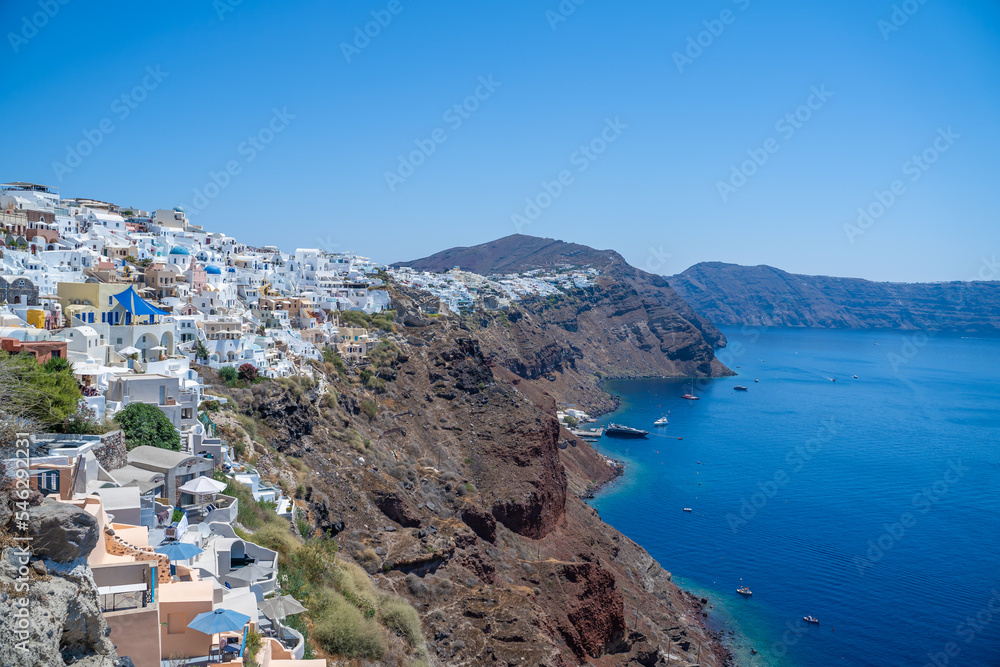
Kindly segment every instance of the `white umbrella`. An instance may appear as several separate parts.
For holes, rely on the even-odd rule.
[[[150,348],[148,348],[152,351],[163,351],[167,350],[167,348],[163,346],[155,346]]]
[[[226,488],[226,484],[205,476],[200,476],[182,485],[179,490],[185,493],[196,495],[208,495],[220,492]]]
[[[133,354],[138,354],[142,351],[132,346],[127,346],[118,351],[118,353],[124,356],[129,356]]]

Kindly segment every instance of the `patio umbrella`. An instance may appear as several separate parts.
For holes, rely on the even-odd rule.
[[[182,492],[201,497],[216,494],[226,488],[226,484],[218,481],[206,476],[199,476],[187,482],[178,489]]]
[[[183,560],[187,560],[201,553],[202,549],[193,544],[187,543],[179,542],[164,545],[154,548],[155,552],[165,555],[172,561]]]
[[[279,597],[268,599],[261,602],[258,606],[259,610],[269,618],[278,619],[307,611],[307,608],[289,595],[285,595]]]
[[[205,634],[212,635],[223,632],[233,632],[240,631],[250,619],[249,616],[230,609],[219,608],[212,611],[199,614],[189,623],[187,627]]]
[[[212,611],[199,614],[189,623],[187,627],[205,634],[212,635],[212,643],[215,644],[215,635],[224,632],[239,632],[251,618],[249,616],[233,610],[221,608],[217,608]]]
[[[228,577],[251,583],[259,579],[264,579],[269,577],[274,571],[273,567],[268,567],[262,566],[257,563],[252,563],[225,575]]]
[[[124,356],[129,356],[133,354],[138,354],[142,351],[132,346],[128,346],[118,350],[118,353]]]
[[[226,483],[218,481],[206,476],[199,476],[187,482],[179,488],[180,491],[193,495],[209,495],[221,492],[226,488]]]
[[[290,615],[301,613],[308,610],[290,595],[286,595],[269,599],[260,602],[258,606],[259,611],[276,622],[279,641],[281,640],[281,628],[280,619]]]

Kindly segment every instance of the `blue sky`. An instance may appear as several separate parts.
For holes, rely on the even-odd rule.
[[[1000,138],[1000,6],[990,1],[861,2],[816,3],[727,0],[694,3],[581,1],[438,3],[404,0],[333,2],[202,0],[195,2],[99,3],[80,0],[7,1],[0,4],[4,64],[0,178],[58,185],[63,195],[92,197],[150,209],[185,205],[196,223],[260,244],[358,251],[385,262],[417,258],[447,247],[480,243],[519,231],[619,250],[635,266],[669,274],[702,260],[771,265],[795,272],[909,281],[969,279],[1000,251],[996,197]]]

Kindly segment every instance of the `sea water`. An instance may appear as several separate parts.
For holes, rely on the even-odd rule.
[[[628,462],[627,472],[593,501],[602,518],[641,544],[686,588],[711,598],[710,617],[730,631],[739,665],[854,666],[1000,666],[1000,366],[1000,340],[936,333],[746,328],[725,330],[730,346],[718,354],[739,376],[708,381],[618,380],[605,382],[605,389],[621,397],[620,409],[597,423],[616,422],[651,431],[645,440],[600,439],[601,452]],[[749,599],[735,593],[744,584],[754,592]],[[654,420],[668,414],[669,426],[654,427]],[[818,626],[803,622],[807,614],[820,620]],[[701,400],[681,399],[689,391]]]

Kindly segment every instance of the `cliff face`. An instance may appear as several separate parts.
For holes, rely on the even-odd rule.
[[[554,417],[556,402],[545,390],[549,381],[528,379],[497,363],[481,339],[482,330],[456,318],[443,318],[425,326],[399,328],[397,350],[374,355],[381,385],[326,364],[317,370],[324,380],[303,393],[276,384],[231,392],[238,409],[266,421],[276,454],[260,453],[256,464],[266,474],[285,475],[278,456],[299,458],[309,467],[304,494],[314,525],[337,538],[345,557],[351,557],[373,574],[379,586],[408,598],[420,612],[432,659],[441,665],[666,665],[666,649],[689,664],[722,665],[725,659],[700,621],[702,604],[677,590],[667,573],[640,547],[604,523],[577,494],[611,479],[617,474],[591,447],[560,428]],[[401,323],[408,304],[399,301]]]
[[[130,667],[133,663],[127,658],[119,658],[108,636],[110,631],[99,606],[97,590],[86,558],[99,540],[97,522],[91,515],[71,505],[49,501],[42,503],[39,494],[33,493],[27,509],[16,507],[10,486],[0,487],[0,652],[0,664],[11,667],[31,667],[73,665],[88,667]],[[27,527],[19,531],[30,538],[30,542],[16,542],[11,530],[17,510],[17,524]],[[30,544],[31,551],[21,550],[22,544]]]
[[[671,278],[669,282],[676,292],[708,319],[720,325],[788,326],[799,327],[917,329],[980,333],[1000,332],[1000,282],[898,283],[878,283],[860,279],[797,275],[766,266],[749,267],[722,263],[701,263]]]
[[[594,286],[570,290],[557,298],[528,298],[516,303],[507,314],[479,313],[477,334],[488,357],[526,380],[548,379],[548,390],[561,402],[577,403],[596,410],[610,408],[607,397],[596,390],[594,379],[599,375],[630,376],[716,376],[732,374],[715,357],[713,348],[725,346],[725,338],[718,329],[677,295],[665,278],[634,269],[618,253],[550,239],[515,235],[475,247],[450,249],[424,259],[400,263],[418,270],[441,271],[459,265],[462,269],[486,275],[565,267],[593,267],[601,273]]]

